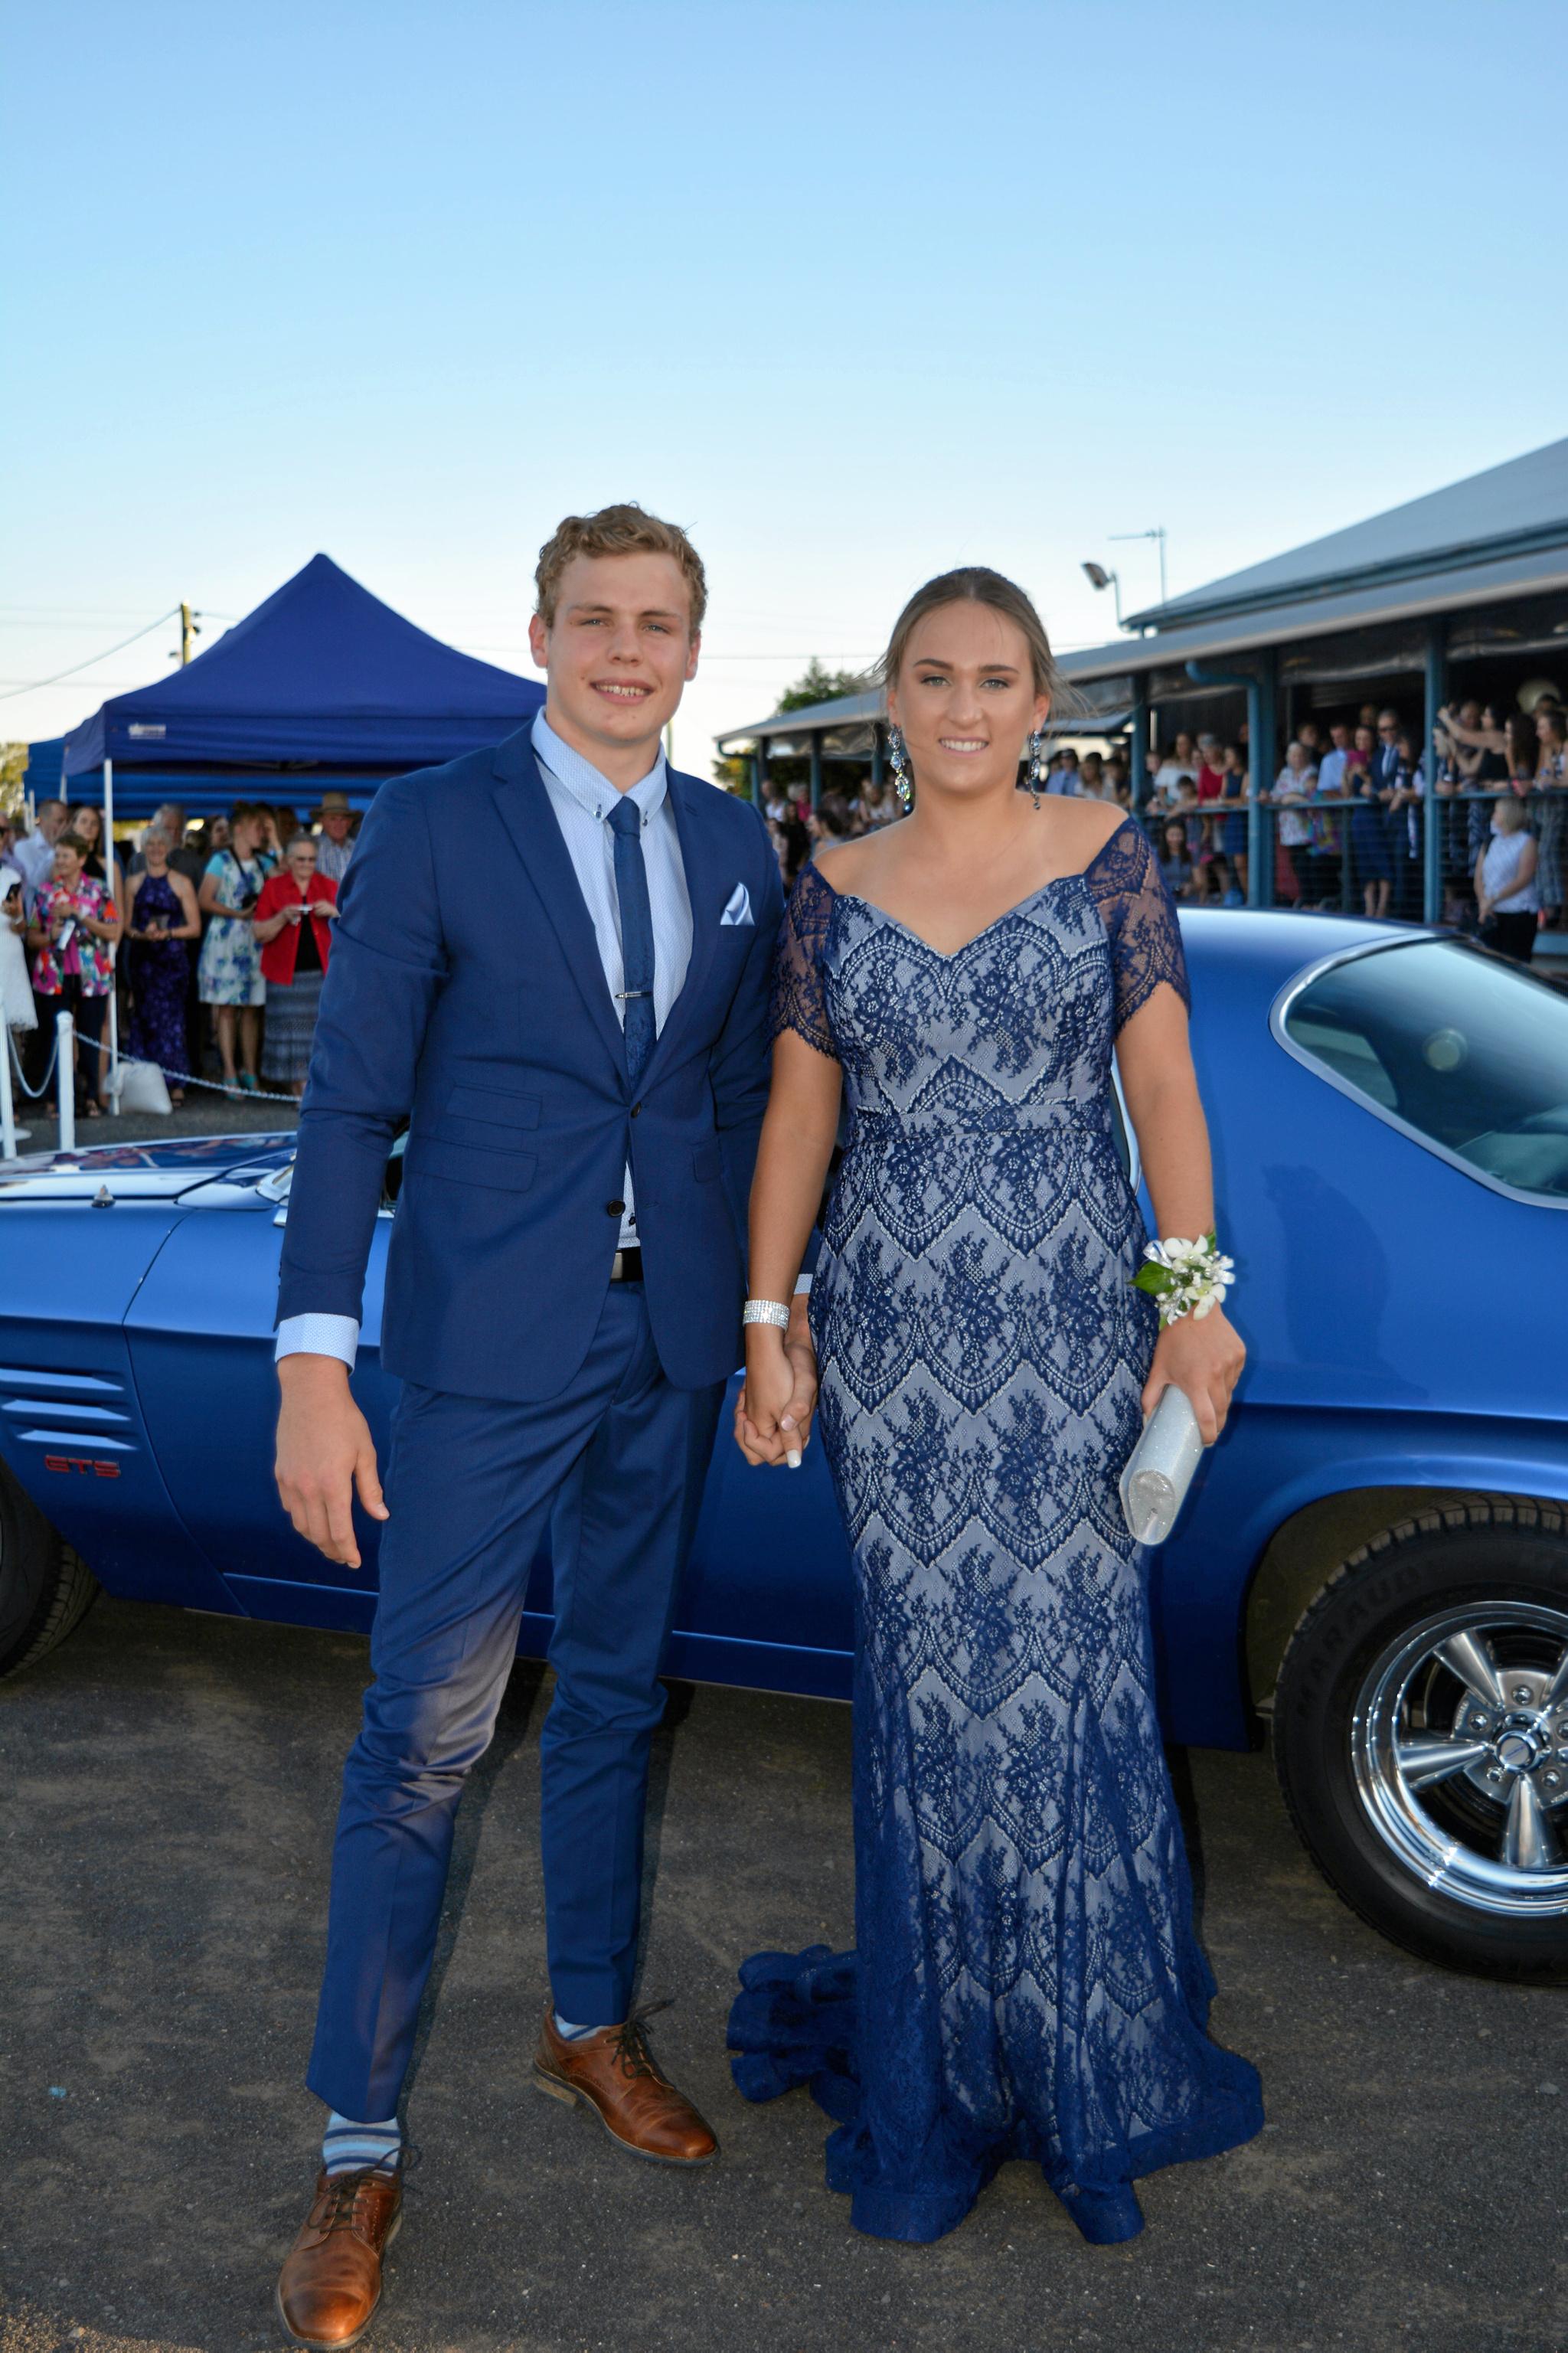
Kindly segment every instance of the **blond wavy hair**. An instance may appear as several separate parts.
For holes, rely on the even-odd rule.
[[[561,578],[571,561],[581,555],[599,557],[647,553],[668,554],[677,562],[689,589],[691,634],[699,632],[706,612],[707,593],[704,565],[684,529],[653,515],[632,501],[605,506],[590,516],[566,516],[542,548],[536,570],[537,609],[547,628],[553,626]]]

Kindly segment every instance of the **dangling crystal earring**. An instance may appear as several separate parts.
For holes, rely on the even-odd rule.
[[[1040,793],[1047,776],[1043,732],[1037,729],[1031,733],[1028,740],[1029,784],[1034,809],[1037,810],[1040,805]]]
[[[906,747],[900,729],[896,724],[889,727],[889,752],[894,776],[895,787],[903,810],[907,814],[912,807],[912,786],[906,765]]]

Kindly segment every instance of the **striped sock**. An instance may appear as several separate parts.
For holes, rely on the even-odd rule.
[[[573,2024],[563,2020],[559,2012],[554,2012],[554,2027],[558,2035],[568,2041],[580,2040],[601,2030],[595,2027]]]
[[[372,2167],[394,2169],[400,2160],[402,2146],[400,2127],[395,2116],[384,2123],[357,2123],[333,2111],[330,2114],[322,2145],[322,2165],[329,2175]]]

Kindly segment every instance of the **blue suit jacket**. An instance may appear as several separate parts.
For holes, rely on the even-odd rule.
[[[389,1145],[406,1121],[410,1130],[388,1261],[381,1359],[393,1374],[435,1389],[521,1401],[555,1396],[581,1367],[603,1306],[618,1238],[625,1166],[632,1165],[651,1329],[666,1375],[682,1388],[724,1380],[739,1360],[746,1204],[768,1082],[766,1014],[782,894],[772,843],[757,811],[708,784],[671,771],[668,779],[694,923],[689,970],[635,1093],[591,922],[525,729],[495,748],[388,782],[375,797],[343,881],[300,1131],[280,1271],[279,1317],[313,1311],[357,1316]],[[748,888],[753,923],[720,922],[738,882]]]

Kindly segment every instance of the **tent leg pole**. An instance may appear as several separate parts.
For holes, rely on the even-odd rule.
[[[117,944],[110,943],[109,950],[110,987],[108,1008],[108,1065],[106,1072],[102,1050],[98,1055],[99,1071],[89,1075],[96,1096],[106,1096],[111,1113],[119,1111],[117,968]],[[103,858],[107,886],[111,902],[119,906],[114,885],[115,865],[113,829],[113,782],[111,759],[106,758],[103,764]]]

